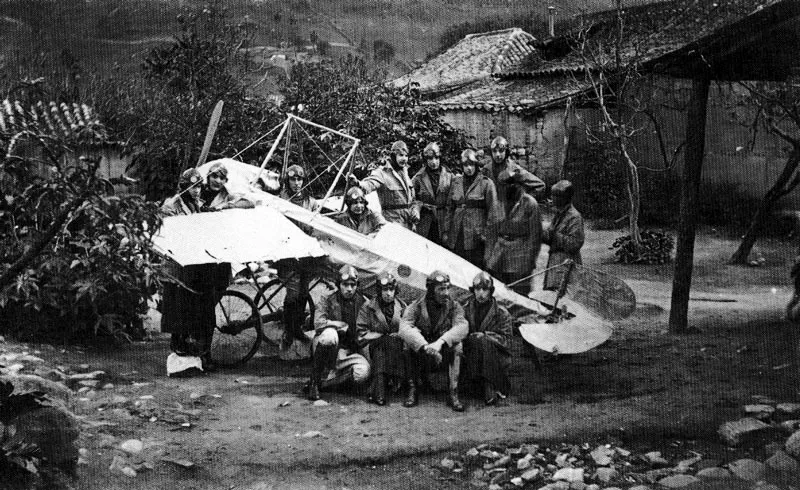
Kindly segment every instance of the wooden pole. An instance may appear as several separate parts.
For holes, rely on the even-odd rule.
[[[696,231],[697,199],[702,169],[706,128],[707,106],[710,78],[703,76],[692,80],[692,89],[687,111],[685,156],[681,182],[680,212],[672,294],[669,322],[669,331],[673,333],[682,333],[688,329],[688,311],[693,265],[693,251]]]

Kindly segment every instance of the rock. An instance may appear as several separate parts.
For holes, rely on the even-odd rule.
[[[70,381],[76,381],[94,379],[99,377],[105,374],[105,371],[95,371],[88,373],[80,373],[76,374],[68,375],[67,379]]]
[[[540,488],[539,490],[569,490],[570,486],[569,482],[559,481],[557,482],[551,483]]]
[[[771,442],[764,447],[764,451],[768,456],[772,456],[773,455],[778,451],[783,449],[784,444],[779,442]]]
[[[501,454],[495,451],[494,451],[486,449],[480,451],[479,455],[482,457],[490,459],[497,459],[501,457]]]
[[[582,482],[584,478],[584,468],[561,468],[554,474],[553,474],[551,478],[556,481],[564,481],[571,482],[580,481]]]
[[[632,487],[631,487],[627,490],[651,490],[651,488],[649,486],[645,485],[637,485]],[[607,488],[606,490],[612,490]],[[619,490],[621,489],[616,489]]]
[[[600,486],[596,484],[591,484],[586,486],[585,490],[600,490]]]
[[[515,477],[510,480],[510,481],[513,485],[517,487],[521,487],[524,486],[525,482],[524,481],[521,477]]]
[[[697,482],[700,480],[693,476],[681,474],[677,475],[672,475],[664,478],[658,481],[659,485],[669,488],[682,488]]]
[[[7,425],[16,427],[16,433],[11,440],[36,444],[40,449],[40,456],[59,466],[66,465],[73,465],[77,462],[79,455],[75,442],[79,435],[78,422],[72,414],[56,407],[43,407],[22,414],[10,421]]]
[[[301,438],[311,438],[324,437],[324,435],[319,431],[307,431],[306,433],[302,434]]]
[[[137,477],[137,471],[130,467],[125,459],[119,456],[114,456],[111,464],[109,467],[109,471],[115,472],[123,474],[129,477]]]
[[[489,490],[502,490],[502,486],[498,484],[494,483],[489,485]]]
[[[779,426],[780,430],[789,434],[791,434],[800,429],[800,420],[792,419],[794,420],[787,420],[780,423]]]
[[[625,449],[617,447],[616,449],[615,447],[615,452],[620,456],[624,458],[630,457],[631,453],[631,452]]]
[[[649,452],[643,455],[643,456],[651,465],[656,466],[665,466],[669,465],[669,462],[663,458],[660,451],[652,451],[654,452]]]
[[[0,381],[12,382],[14,389],[13,393],[17,394],[36,391],[41,391],[56,399],[68,404],[72,397],[72,393],[67,386],[62,383],[43,378],[39,376],[27,374],[20,374],[16,375],[0,375]]]
[[[593,477],[598,481],[605,484],[609,482],[618,477],[618,472],[613,468],[605,467],[597,468],[597,469]]]
[[[744,438],[751,437],[773,430],[770,426],[761,421],[751,417],[747,417],[736,421],[730,421],[722,424],[718,430],[718,433],[727,444],[732,446],[736,446],[743,442]]]
[[[612,463],[613,461],[612,457],[614,453],[614,450],[606,446],[599,446],[590,453],[590,455],[596,464],[600,466],[606,466]]]
[[[317,400],[313,402],[312,405],[316,407],[323,407],[331,405],[328,402],[324,400]]]
[[[82,380],[78,382],[79,386],[94,388],[92,387],[96,387],[99,383],[99,380]]]
[[[447,458],[445,458],[440,461],[440,466],[448,470],[452,470],[455,466],[455,461],[451,459]]]
[[[793,415],[800,415],[800,403],[781,403],[776,406],[777,411],[783,414],[795,416]]]
[[[793,457],[800,459],[800,430],[793,433],[787,440],[785,445],[785,449],[788,454]]]
[[[744,410],[745,414],[751,416],[755,416],[758,418],[762,414],[772,415],[775,411],[775,407],[765,404],[753,404],[749,405],[745,405]]]
[[[800,463],[788,454],[782,450],[778,450],[768,459],[764,462],[767,466],[778,471],[791,473],[800,471]]]
[[[532,481],[538,478],[541,471],[537,468],[533,468],[524,472],[520,475],[522,479],[528,482]]]
[[[517,469],[520,470],[524,470],[528,469],[531,465],[531,461],[529,458],[525,457],[526,458],[522,458],[517,461]]]
[[[136,454],[140,453],[143,449],[143,444],[141,440],[135,439],[129,439],[120,444],[119,449],[129,454]]]
[[[734,475],[727,469],[719,467],[711,467],[699,470],[696,474],[696,476],[708,479],[723,479],[730,478]]]
[[[115,388],[115,385],[112,383],[107,383],[102,386],[103,391],[104,390],[111,390]]]
[[[731,472],[736,476],[744,480],[751,481],[758,481],[763,479],[767,469],[763,463],[750,459],[745,458],[737,460],[729,464],[728,466]]]
[[[571,482],[569,488],[569,490],[585,490],[587,486],[584,482],[580,481],[582,482]]]
[[[479,452],[477,448],[471,448],[466,452],[466,456],[469,457],[477,457],[479,454]]]

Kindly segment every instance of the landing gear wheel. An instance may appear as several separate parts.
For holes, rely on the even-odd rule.
[[[211,345],[211,357],[216,364],[221,367],[233,367],[243,364],[255,355],[263,339],[262,323],[260,314],[254,302],[244,293],[234,290],[225,290],[215,307],[216,325]]]

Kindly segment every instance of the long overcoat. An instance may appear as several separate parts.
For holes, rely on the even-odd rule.
[[[573,205],[570,204],[556,213],[549,227],[545,237],[550,247],[547,268],[553,267],[562,263],[567,259],[571,259],[578,264],[582,263],[580,250],[584,243],[584,224],[582,216]],[[557,268],[546,271],[544,281],[544,289],[558,289],[560,285],[565,272],[565,268]]]
[[[418,211],[420,218],[417,228],[417,233],[427,238],[431,238],[440,242],[442,233],[447,227],[447,211],[446,206],[453,176],[446,168],[441,167],[438,185],[435,190],[425,166],[411,178],[416,200],[415,205]],[[438,225],[439,237],[430,237],[430,232],[434,223]]]
[[[495,185],[489,178],[482,174],[478,174],[468,189],[464,189],[464,175],[454,176],[451,186],[447,205],[450,215],[447,221],[448,227],[446,231],[448,240],[446,246],[451,249],[456,249],[457,241],[461,233],[462,245],[464,250],[473,250],[479,247],[486,239],[486,227],[495,225],[502,220],[504,212],[498,200]]]
[[[418,219],[418,214],[414,208],[414,189],[405,167],[398,171],[392,168],[390,163],[376,169],[367,177],[360,181],[360,186],[366,193],[377,192],[383,215],[387,221],[399,224],[411,230]]]
[[[481,323],[478,325],[475,317],[476,311],[475,301],[472,297],[464,307],[464,313],[469,325],[469,333],[482,332],[488,337],[506,354],[510,353],[510,345],[512,334],[512,317],[508,311],[497,303],[496,299],[492,298],[492,304],[488,312]]]
[[[537,201],[531,196],[525,193],[521,193],[519,199],[504,218],[488,235],[486,257],[487,268],[492,271],[524,277],[534,270],[541,246],[542,236],[542,228],[541,215]]]

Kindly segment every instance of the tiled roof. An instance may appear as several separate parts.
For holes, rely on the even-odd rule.
[[[436,105],[446,110],[462,110],[475,109],[487,111],[507,111],[513,113],[517,113],[532,109],[543,109],[551,105],[561,104],[566,98],[578,96],[589,87],[585,85],[581,85],[576,81],[567,79],[563,76],[539,77],[534,79],[514,80],[487,79],[473,84],[457,93],[451,93],[426,103]]]
[[[699,40],[756,12],[782,0],[674,0],[635,6],[623,10],[624,32],[621,51],[623,63],[635,60],[641,63],[647,63]],[[571,72],[584,69],[587,64],[579,51],[574,50],[562,57],[548,57],[548,47],[557,44],[551,41],[539,46],[518,69],[506,70],[500,77],[537,76]],[[604,45],[609,46],[609,40],[616,38],[616,10],[610,10],[587,15],[577,19],[587,34],[587,43],[592,59],[589,66],[613,62],[613,49],[602,49]],[[575,32],[563,37],[575,39]]]
[[[11,138],[15,139],[29,132],[41,134],[75,143],[94,145],[106,143],[107,139],[107,131],[89,106],[82,104],[71,104],[51,102],[47,103],[41,102],[26,108],[20,102],[6,99],[0,102],[0,138]]]
[[[519,28],[510,28],[491,32],[468,35],[455,45],[418,68],[392,82],[396,86],[404,86],[411,82],[418,83],[422,93],[439,92],[460,87],[475,81],[486,78],[496,73],[512,70],[533,51],[532,43],[536,41],[531,35]]]

